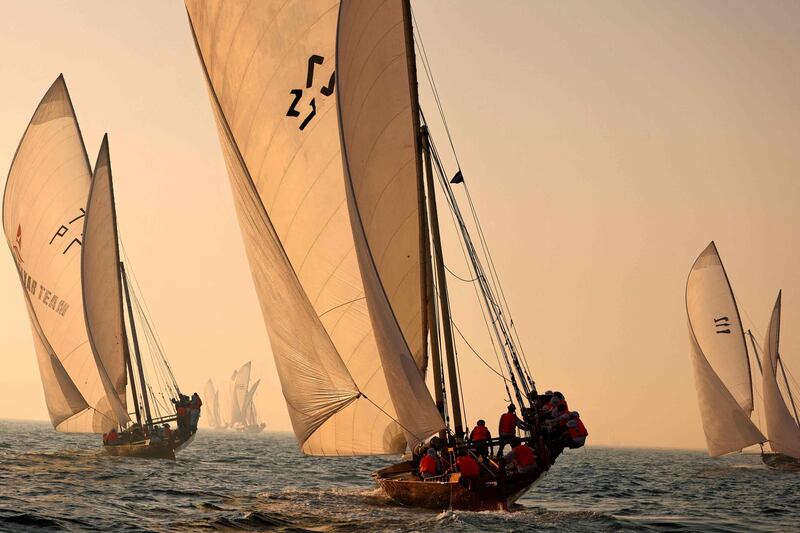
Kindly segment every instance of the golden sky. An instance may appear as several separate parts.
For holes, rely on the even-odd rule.
[[[461,162],[539,388],[560,389],[586,421],[593,444],[699,447],[704,446],[691,371],[683,287],[693,259],[714,238],[728,270],[745,323],[762,338],[778,289],[784,289],[782,356],[800,378],[800,335],[792,326],[800,320],[800,253],[796,235],[800,214],[800,4],[793,2],[689,1],[645,2],[434,0],[413,4]],[[121,236],[178,380],[184,389],[200,390],[206,379],[223,380],[248,359],[263,382],[257,399],[259,410],[272,430],[290,428],[244,251],[204,84],[182,2],[4,1],[0,7],[0,169],[6,173],[21,136],[39,100],[60,72],[65,74],[91,160],[96,156],[104,131],[109,133]],[[47,419],[26,311],[10,252],[0,257],[0,418]],[[462,344],[460,348],[468,421],[484,417],[493,428],[505,402],[501,385]],[[454,318],[471,343],[493,360],[471,288],[451,278]],[[443,218],[447,262],[456,273],[467,273],[448,218]],[[435,113],[427,86],[421,86],[421,102],[429,117]],[[439,128],[434,129],[441,150],[447,143]]]

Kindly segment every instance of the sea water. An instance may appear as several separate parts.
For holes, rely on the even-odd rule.
[[[766,469],[757,455],[741,455],[713,460],[701,451],[665,450],[592,447],[567,451],[545,477],[509,512],[431,511],[401,507],[387,499],[371,480],[370,473],[398,458],[322,458],[302,456],[291,434],[267,432],[255,435],[201,429],[193,443],[173,461],[110,457],[101,452],[98,435],[56,434],[48,423],[0,420],[0,530],[21,531],[51,530],[176,531],[376,532],[425,531],[676,531],[800,531],[800,474]]]

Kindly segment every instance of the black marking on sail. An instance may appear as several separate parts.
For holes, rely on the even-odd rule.
[[[314,54],[309,57],[307,72],[305,89],[310,89],[314,83],[315,66],[324,64],[324,57],[319,55]],[[289,93],[295,96],[286,114],[287,117],[300,117],[300,112],[297,107],[304,94],[304,89],[292,89]],[[316,103],[316,98],[312,97],[309,103],[310,110],[308,114],[299,125],[299,128],[302,132],[310,122],[316,115],[317,111]],[[332,95],[335,87],[335,71],[331,73],[327,85],[320,87],[320,94],[327,97]]]
[[[728,329],[720,329],[723,328],[730,328],[731,324],[727,315],[722,317],[716,318],[713,319],[715,324],[716,332],[718,334],[730,334],[732,330]]]
[[[54,240],[57,238],[64,237],[68,232],[70,228],[66,225],[62,224],[56,231],[53,236],[49,242],[52,246]],[[74,237],[67,246],[62,253],[63,256],[68,251],[72,245],[77,243],[80,247],[82,245],[82,241],[78,237]],[[85,217],[85,210],[82,208],[80,208],[80,214],[73,218],[74,219],[69,220],[68,225],[71,226],[75,222]],[[82,232],[80,236],[82,237]]]

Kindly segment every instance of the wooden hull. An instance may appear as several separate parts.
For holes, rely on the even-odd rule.
[[[774,469],[800,472],[800,460],[789,456],[777,453],[762,453],[762,461],[770,468]]]
[[[534,474],[519,474],[509,475],[502,479],[487,477],[475,480],[468,483],[459,483],[457,474],[443,481],[422,481],[414,474],[414,465],[410,462],[404,462],[378,471],[373,476],[376,482],[390,498],[403,505],[440,510],[448,509],[473,511],[508,510],[541,476],[541,471]]]
[[[168,459],[175,460],[175,453],[181,450],[187,446],[193,441],[195,435],[194,433],[184,440],[176,439],[172,445],[168,442],[153,442],[148,440],[140,442],[125,444],[103,445],[103,449],[110,455],[117,456],[158,459]]]

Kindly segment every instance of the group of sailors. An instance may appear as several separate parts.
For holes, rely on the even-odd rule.
[[[190,397],[180,392],[177,399],[172,399],[176,411],[177,431],[173,431],[169,423],[157,424],[150,426],[143,426],[135,422],[127,429],[119,430],[115,427],[108,432],[103,434],[103,444],[108,445],[115,445],[141,443],[149,439],[151,443],[157,443],[168,442],[170,446],[174,446],[175,438],[185,439],[196,432],[202,404],[199,396],[196,392]]]
[[[565,448],[577,449],[584,445],[588,432],[577,411],[570,411],[562,393],[548,391],[544,394],[533,396],[531,408],[524,408],[523,418],[518,417],[513,403],[508,406],[507,411],[501,415],[498,426],[498,438],[494,441],[485,420],[479,420],[466,439],[457,439],[448,446],[435,436],[427,446],[416,451],[415,458],[419,463],[418,472],[422,480],[449,479],[450,473],[460,472],[460,482],[464,483],[482,477],[485,473],[497,477],[516,473],[523,474],[534,474],[548,469]],[[530,437],[518,438],[518,429],[529,433]],[[496,442],[498,448],[495,455],[494,446]],[[511,450],[504,454],[507,445]]]

